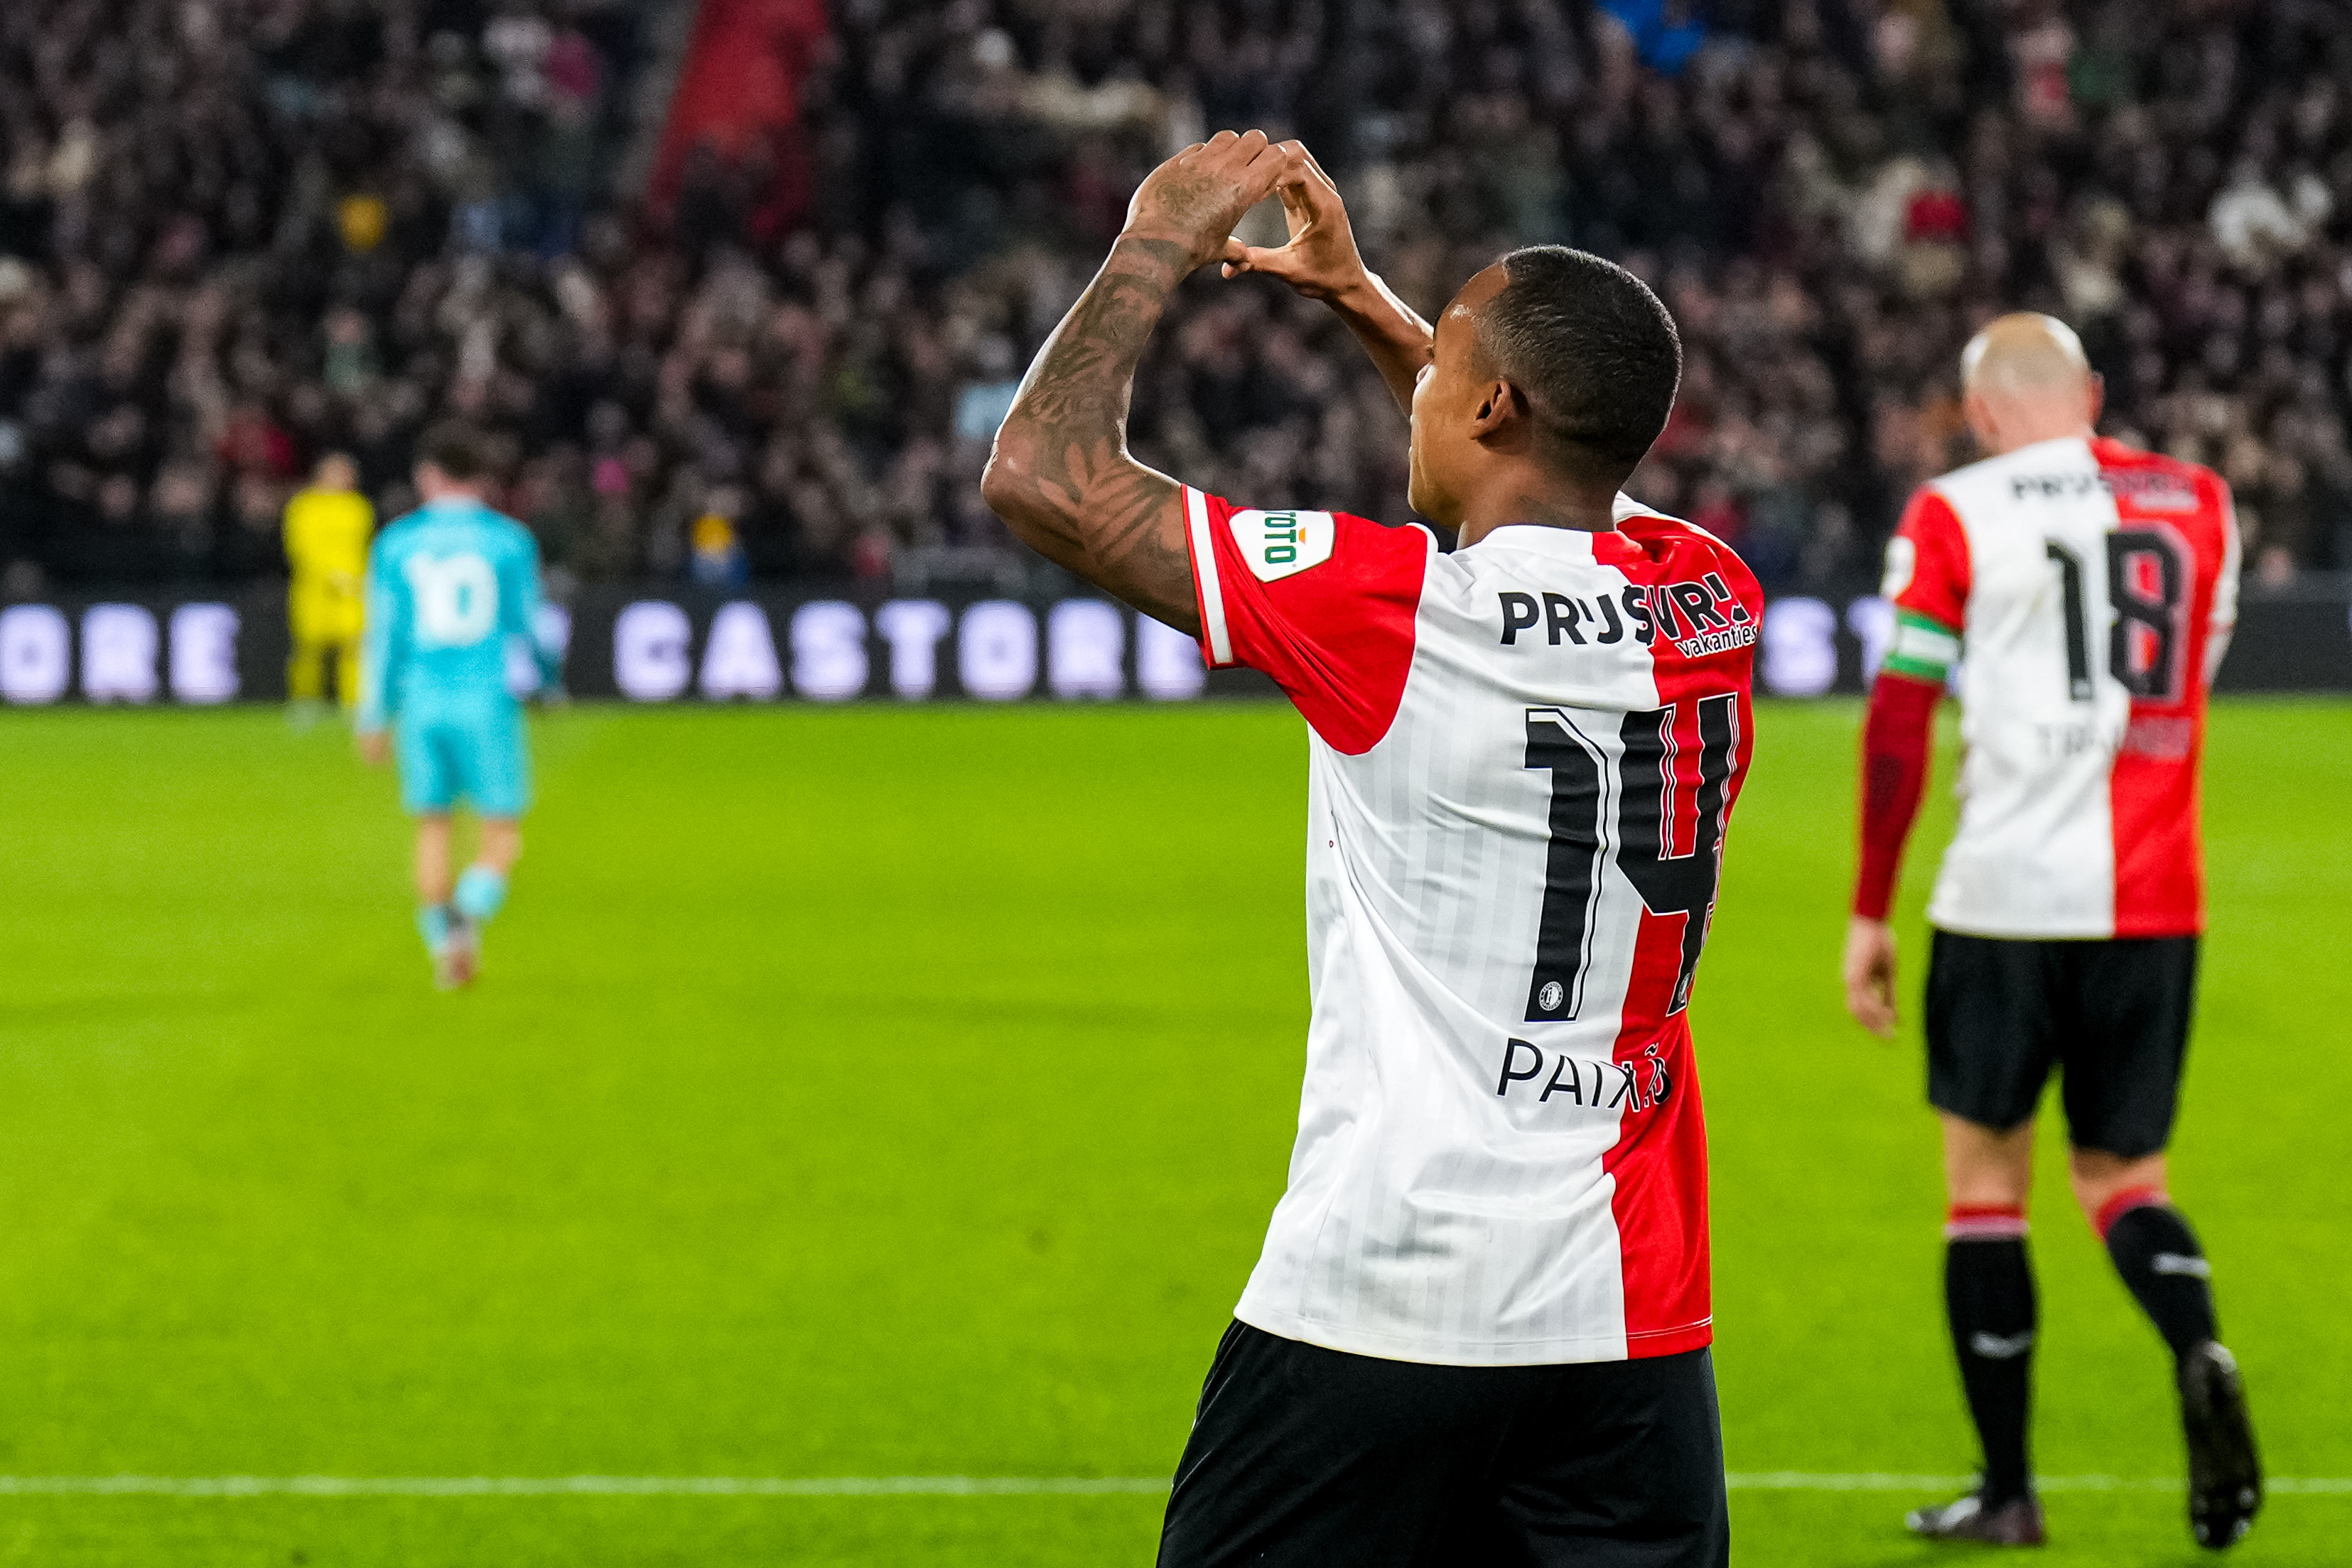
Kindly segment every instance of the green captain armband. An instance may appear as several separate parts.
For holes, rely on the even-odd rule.
[[[1899,612],[1894,634],[1881,670],[1940,685],[1947,680],[1950,667],[1961,653],[1961,638],[1957,632],[1916,611]]]

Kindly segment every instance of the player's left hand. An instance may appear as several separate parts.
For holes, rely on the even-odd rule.
[[[361,732],[356,738],[357,750],[363,762],[373,767],[382,767],[389,760],[391,753],[390,732],[384,728]]]
[[[1222,254],[1222,275],[1229,279],[1253,271],[1277,278],[1309,298],[1329,299],[1366,281],[1367,272],[1337,185],[1302,145],[1291,141],[1283,147],[1297,149],[1295,166],[1276,188],[1284,207],[1288,240],[1282,247],[1255,247],[1229,237]]]
[[[1856,915],[1851,919],[1843,955],[1843,974],[1848,1009],[1856,1020],[1882,1039],[1893,1039],[1898,1019],[1894,998],[1896,965],[1895,940],[1888,923]]]
[[[1145,180],[1132,197],[1121,239],[1172,240],[1185,246],[1189,254],[1187,272],[1223,256],[1234,227],[1249,209],[1272,193],[1306,155],[1297,142],[1271,143],[1261,131],[1243,132],[1219,131],[1205,143],[1192,144],[1159,166]]]

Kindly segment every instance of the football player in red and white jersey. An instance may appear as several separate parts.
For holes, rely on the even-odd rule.
[[[2261,1502],[2261,1475],[2235,1362],[2218,1342],[2208,1263],[2194,1234],[2167,1196],[2165,1158],[2189,1031],[2202,908],[2198,781],[2208,688],[2234,622],[2240,548],[2226,485],[2211,471],[2094,435],[2101,392],[2072,329],[2044,315],[1998,319],[1969,345],[1962,361],[1966,414],[1990,458],[1937,479],[1915,495],[1889,546],[1886,591],[1899,616],[1864,726],[1861,866],[1843,970],[1851,1010],[1872,1030],[1892,1035],[1895,948],[1885,915],[1927,771],[1932,715],[1956,661],[1962,716],[1961,815],[1928,908],[1934,932],[1925,1001],[1931,1102],[1942,1113],[1949,1201],[1946,1279],[1951,1331],[1986,1460],[1982,1486],[1956,1503],[1913,1512],[1910,1527],[1933,1537],[2038,1545],[2044,1533],[2027,1460],[2029,1374],[2037,1309],[2024,1240],[2035,1107],[2053,1068],[2062,1072],[2074,1197],[2173,1353],[2189,1454],[2191,1528],[2201,1544],[2223,1548],[2242,1535]]]
[[[998,437],[983,493],[1024,540],[1142,611],[1199,636],[1208,662],[1267,673],[1307,718],[1309,1027],[1300,1121],[1287,1187],[1210,1375],[1171,1496],[1161,1564],[1616,1563],[1700,1568],[1729,1561],[1711,1354],[1705,1142],[1686,1005],[1714,905],[1723,837],[1750,755],[1749,666],[1763,605],[1755,580],[1723,543],[1628,500],[1619,487],[1667,419],[1680,370],[1679,342],[1663,305],[1622,268],[1560,246],[1515,251],[1469,282],[1432,329],[1363,268],[1336,190],[1301,148],[1225,132],[1161,165],[1139,188],[1110,258],[1033,364]],[[1354,331],[1410,415],[1412,505],[1459,537],[1447,554],[1429,529],[1211,497],[1135,463],[1123,433],[1133,370],[1170,295],[1191,271],[1218,259],[1327,300]],[[1290,243],[1255,250],[1228,237],[1247,207],[1279,190]]]

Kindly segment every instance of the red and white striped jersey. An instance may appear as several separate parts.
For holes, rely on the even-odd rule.
[[[1670,1354],[1710,1341],[1705,1134],[1685,1006],[1716,899],[1723,835],[1750,755],[1750,662],[1763,606],[1754,578],[1720,540],[1620,498],[1613,534],[1512,525],[1450,555],[1426,531],[1321,512],[1245,510],[1191,489],[1184,493],[1205,653],[1213,666],[1251,665],[1274,678],[1309,723],[1307,917],[1312,1008],[1299,1127],[1287,1185],[1235,1315],[1267,1333],[1356,1354],[1454,1365],[1546,1364]]]
[[[1916,495],[1890,545],[1885,591],[1899,612],[1888,667],[1937,680],[1958,654],[1964,741],[1959,829],[1943,861],[1928,916],[1941,929],[1991,936],[2063,938],[2189,935],[2202,929],[2199,779],[2208,686],[2234,625],[2241,553],[2229,490],[2211,470],[2103,439],[2040,442],[1947,475]]]

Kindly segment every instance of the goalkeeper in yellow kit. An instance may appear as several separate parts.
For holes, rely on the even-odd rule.
[[[317,463],[310,485],[289,499],[284,512],[284,542],[291,574],[289,605],[292,648],[288,668],[288,696],[299,705],[315,704],[323,697],[324,666],[331,653],[335,661],[337,697],[347,711],[356,704],[359,689],[359,651],[363,624],[365,566],[375,517],[370,501],[357,491],[358,470],[352,457],[332,452]]]

